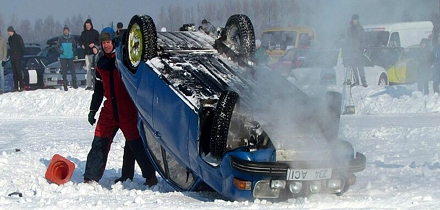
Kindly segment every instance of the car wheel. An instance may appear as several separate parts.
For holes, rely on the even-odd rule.
[[[228,137],[230,123],[234,108],[239,96],[236,92],[230,91],[224,91],[221,95],[217,103],[215,111],[211,128],[210,137],[210,150],[211,154],[215,157],[221,157],[226,150],[227,141]]]
[[[146,15],[141,16],[137,15],[132,17],[129,23],[127,34],[124,37],[123,44],[124,46],[123,51],[123,55],[124,63],[132,73],[135,73],[140,62],[144,62],[152,58],[157,56],[157,34],[155,24],[150,16]]]
[[[386,75],[385,74],[381,74],[381,76],[379,78],[378,85],[380,86],[384,86],[388,85],[388,79]]]
[[[255,36],[253,26],[250,19],[246,15],[238,14],[230,17],[227,22],[225,28],[226,28],[227,42],[233,45],[231,49],[237,54],[246,56],[249,59],[254,58],[255,50]]]

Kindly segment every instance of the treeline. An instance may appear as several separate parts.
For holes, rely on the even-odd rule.
[[[160,9],[159,18],[155,22],[158,28],[164,27],[168,30],[178,30],[184,23],[193,23],[198,27],[205,18],[217,27],[223,27],[230,16],[236,14],[244,14],[249,16],[254,26],[255,33],[260,35],[263,30],[272,27],[283,27],[304,24],[309,24],[311,20],[319,8],[319,2],[312,0],[308,1],[286,0],[224,0],[220,1],[206,1],[200,2],[196,5],[191,7],[183,7],[179,4],[171,5],[167,7],[162,6]],[[314,6],[312,9],[310,5]]]
[[[6,30],[8,26],[13,26],[16,32],[22,36],[24,42],[29,43],[34,43],[45,44],[46,40],[55,36],[58,36],[62,34],[62,30],[64,25],[68,25],[70,29],[71,34],[79,34],[83,31],[83,27],[85,19],[81,14],[75,15],[68,17],[62,22],[55,20],[53,16],[49,16],[44,19],[40,18],[33,23],[27,19],[23,20],[19,20],[17,16],[13,15],[7,23],[3,17],[0,13],[0,29],[3,37],[7,38],[7,34]]]

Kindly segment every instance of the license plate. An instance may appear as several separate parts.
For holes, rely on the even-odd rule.
[[[324,168],[320,169],[288,169],[286,179],[289,180],[295,180],[308,181],[317,180],[330,179],[332,175],[332,168]]]
[[[52,77],[51,80],[53,81],[57,81],[59,79],[56,77]]]

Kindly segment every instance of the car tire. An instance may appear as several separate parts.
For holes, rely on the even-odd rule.
[[[382,73],[380,77],[379,76],[378,85],[380,86],[384,86],[388,85],[388,79],[386,75]]]
[[[211,155],[215,157],[221,157],[226,152],[226,148],[229,130],[231,119],[236,102],[237,103],[239,96],[236,92],[230,91],[223,91],[217,103],[215,111],[211,128],[210,137],[210,143],[209,141]]]
[[[144,62],[149,60],[157,56],[157,34],[155,24],[153,20],[150,16],[146,15],[140,16],[141,15],[136,15],[132,17],[129,23],[126,34],[123,38],[123,57],[124,63],[132,73],[136,72],[140,62]]]
[[[232,49],[233,49],[235,53],[239,55],[244,56],[248,59],[253,59],[255,52],[255,35],[252,23],[248,16],[240,14],[236,14],[231,16],[227,21],[225,28],[226,30],[227,41],[226,42],[233,45]]]

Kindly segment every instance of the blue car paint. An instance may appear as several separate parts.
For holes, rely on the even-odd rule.
[[[117,64],[123,80],[128,92],[134,101],[138,109],[142,123],[140,125],[140,132],[146,146],[147,145],[145,131],[142,125],[144,122],[147,128],[166,151],[174,157],[179,163],[188,168],[198,177],[193,185],[189,190],[197,188],[199,184],[205,182],[216,191],[221,193],[224,197],[236,200],[247,200],[253,198],[251,190],[238,190],[233,183],[233,178],[235,177],[255,183],[253,176],[232,169],[229,157],[232,155],[248,160],[256,160],[250,152],[237,150],[229,152],[224,156],[219,166],[213,166],[204,161],[199,154],[199,139],[200,134],[198,113],[195,107],[191,107],[177,95],[167,83],[161,79],[159,75],[148,65],[141,61],[135,74],[131,73],[125,66],[122,61],[122,51],[120,43],[117,49]],[[156,161],[153,161],[155,167],[162,177],[167,177],[162,172]],[[272,153],[273,151],[262,150],[260,153]],[[154,157],[146,147],[147,152],[152,159]],[[172,187],[177,187],[173,183]],[[170,180],[164,179],[170,183]],[[159,118],[162,120],[154,120]]]

